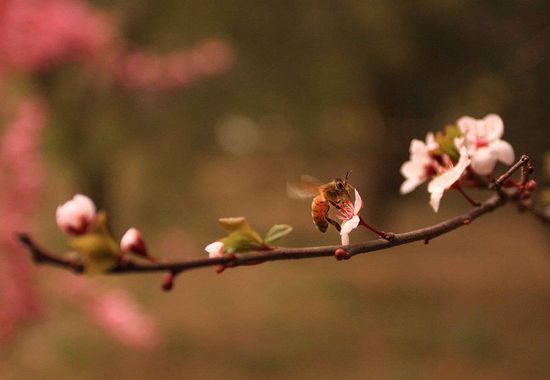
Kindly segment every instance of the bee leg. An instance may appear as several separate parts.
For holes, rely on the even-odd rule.
[[[341,231],[341,227],[339,223],[332,219],[327,216],[325,216],[325,219],[336,228],[336,229],[339,233]]]
[[[331,205],[337,209],[338,210],[342,209],[341,208],[337,203],[333,201],[329,201]]]

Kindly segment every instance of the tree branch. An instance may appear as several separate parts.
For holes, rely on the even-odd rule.
[[[529,164],[528,156],[522,156],[520,160],[489,186],[497,192],[479,205],[460,215],[431,226],[407,232],[395,234],[387,234],[387,239],[378,239],[343,247],[339,245],[329,246],[297,248],[278,247],[268,250],[237,253],[221,257],[200,259],[178,262],[156,263],[141,263],[121,260],[119,264],[105,274],[123,274],[153,272],[169,272],[169,277],[163,286],[166,290],[171,288],[174,277],[185,271],[212,266],[221,266],[225,268],[256,264],[271,261],[306,259],[318,257],[333,256],[340,258],[343,252],[346,259],[359,254],[368,253],[418,241],[428,241],[458,228],[469,224],[481,216],[503,206],[510,201],[518,200],[518,192],[506,192],[501,189],[502,184],[512,176],[515,172]],[[85,266],[79,261],[69,260],[53,254],[41,248],[26,233],[20,233],[17,238],[30,252],[34,261],[38,264],[54,265],[79,273],[85,272]]]
[[[315,257],[334,256],[336,249],[343,248],[352,256],[363,253],[367,253],[417,241],[424,241],[432,239],[462,226],[467,225],[482,215],[504,205],[509,199],[498,195],[493,195],[479,206],[472,209],[468,212],[437,224],[417,230],[391,235],[389,239],[378,239],[343,247],[339,245],[316,247],[292,248],[279,247],[268,251],[255,251],[235,254],[217,258],[209,258],[179,262],[146,264],[131,262],[121,264],[105,273],[110,274],[154,272],[167,272],[180,273],[188,270],[218,265],[233,267],[254,263],[272,261],[313,258]],[[34,261],[40,264],[50,264],[59,266],[79,272],[84,270],[82,265],[66,259],[61,259],[39,248],[28,235],[21,233],[18,239],[32,252]]]

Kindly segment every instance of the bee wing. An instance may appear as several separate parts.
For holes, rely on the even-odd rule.
[[[321,185],[321,183],[313,177],[307,175],[303,175],[298,183],[287,182],[287,193],[290,198],[299,199],[304,199],[311,198],[319,194],[319,188]]]

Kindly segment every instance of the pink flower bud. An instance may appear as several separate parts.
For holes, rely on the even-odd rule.
[[[525,190],[529,192],[532,192],[536,190],[537,186],[537,185],[536,181],[531,179],[524,185]]]
[[[209,255],[209,258],[212,258],[221,257],[223,253],[224,244],[221,242],[217,241],[210,244],[205,247],[205,251],[207,251]]]
[[[139,255],[145,257],[149,257],[145,243],[143,239],[140,231],[135,228],[130,228],[123,236],[120,243],[121,250],[124,252],[131,252]]]
[[[224,248],[224,243],[220,242],[221,241],[217,241],[212,243],[211,243],[205,247],[205,251],[207,251],[209,255],[209,258],[218,258],[223,256]],[[219,265],[215,267],[217,273],[221,273],[228,267],[225,265]]]
[[[60,229],[66,233],[75,235],[79,235],[85,233],[91,225],[95,222],[97,213],[95,203],[88,197],[80,194],[76,194],[73,199],[59,206],[56,211],[56,222]]]

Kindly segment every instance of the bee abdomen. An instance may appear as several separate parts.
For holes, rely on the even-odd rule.
[[[313,221],[316,227],[323,233],[327,231],[328,227],[328,221],[326,220],[326,216],[328,212],[329,206],[328,202],[319,196],[318,196],[313,199],[311,209],[311,213]]]

